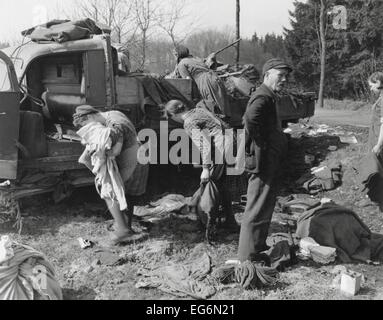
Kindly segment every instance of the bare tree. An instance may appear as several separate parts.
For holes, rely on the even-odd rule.
[[[67,15],[72,19],[90,18],[96,21],[104,24],[108,26],[112,29],[112,36],[114,41],[125,44],[131,42],[135,35],[137,30],[137,28],[133,22],[134,20],[133,4],[131,0],[79,0],[78,2],[77,10]]]
[[[165,6],[161,8],[160,13],[158,17],[159,26],[170,38],[173,45],[176,46],[176,44],[184,42],[188,36],[190,36],[196,28],[196,21],[199,21],[195,16],[194,19],[185,19],[188,17],[192,16],[188,9],[189,9],[188,5],[190,0],[168,0],[166,8]]]
[[[156,13],[158,9],[158,5],[156,4],[154,0],[133,0],[133,4],[135,15],[135,20],[137,27],[140,32],[140,37],[141,43],[140,47],[141,51],[141,57],[139,65],[140,69],[144,70],[146,63],[147,57],[147,53],[148,41],[150,34],[150,30],[158,24],[158,18]]]

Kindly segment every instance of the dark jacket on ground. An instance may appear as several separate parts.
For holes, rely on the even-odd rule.
[[[263,83],[250,98],[243,120],[246,133],[246,170],[250,173],[260,173],[269,160],[278,158],[286,151],[286,138],[281,130],[278,122],[276,106],[276,95]]]

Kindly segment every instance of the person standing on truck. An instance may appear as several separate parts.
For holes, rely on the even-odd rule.
[[[213,178],[221,197],[221,203],[223,207],[225,218],[225,227],[233,229],[239,226],[235,219],[232,207],[232,198],[227,183],[226,170],[225,151],[229,145],[233,143],[228,135],[225,136],[225,130],[229,129],[228,125],[204,107],[189,108],[186,104],[179,100],[171,100],[166,104],[165,109],[167,114],[172,120],[182,124],[186,132],[196,146],[200,150],[202,157],[202,166],[203,168],[200,180],[202,184],[207,182]],[[216,163],[212,160],[213,152],[222,152],[222,163]],[[201,143],[201,137],[206,133],[208,135],[206,143]],[[213,137],[215,143],[210,143]]]
[[[249,181],[247,195],[247,203],[241,227],[238,252],[238,258],[240,262],[257,260],[259,254],[267,250],[266,240],[276,201],[278,172],[280,168],[281,162],[287,151],[287,139],[282,131],[277,117],[276,102],[276,94],[284,88],[292,68],[286,63],[279,59],[271,59],[265,63],[263,70],[264,79],[263,83],[250,98],[243,120],[245,129],[245,169],[248,174]]]
[[[214,108],[215,109],[209,110],[214,113],[221,114],[227,118],[231,118],[231,113],[228,98],[224,84],[214,71],[212,71],[206,63],[202,59],[191,56],[188,48],[179,44],[174,50],[174,54],[177,59],[177,64],[173,77],[187,79],[192,79],[196,84],[201,95],[202,99],[213,102]]]
[[[132,226],[132,220],[135,203],[138,197],[143,195],[146,191],[148,176],[148,165],[143,165],[138,162],[137,158],[137,154],[139,147],[139,142],[135,128],[131,121],[122,113],[118,111],[101,112],[93,107],[88,105],[84,105],[76,108],[76,112],[73,117],[73,124],[77,127],[82,127],[92,122],[100,123],[111,130],[112,148],[106,156],[115,157],[118,165],[119,172],[124,183],[125,192],[128,205],[128,211],[127,215],[121,212],[118,202],[111,199],[105,199],[107,205],[110,212],[114,219],[114,231],[112,235],[112,244],[116,245],[130,240],[134,233]]]

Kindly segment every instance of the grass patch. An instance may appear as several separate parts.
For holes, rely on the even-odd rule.
[[[343,100],[327,99],[325,99],[324,107],[325,109],[336,110],[346,110],[355,111],[367,109],[371,109],[371,104],[368,102],[362,101],[346,100],[348,99]]]

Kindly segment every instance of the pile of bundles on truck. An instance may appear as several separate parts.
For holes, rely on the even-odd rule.
[[[234,99],[243,99],[250,98],[262,81],[262,76],[253,64],[240,65],[238,68],[233,65],[223,65],[217,62],[217,66],[214,70],[222,80],[224,82],[227,94],[229,95]],[[305,104],[310,101],[316,100],[316,94],[309,92],[300,92],[296,90],[290,90],[290,89],[279,94],[280,98],[289,98],[295,110],[298,110],[300,105]]]

